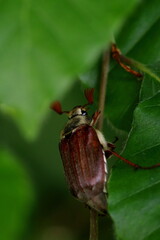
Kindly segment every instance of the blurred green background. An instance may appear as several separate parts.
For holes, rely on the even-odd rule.
[[[85,206],[77,201],[70,194],[64,176],[63,168],[58,149],[59,135],[66,122],[66,117],[57,115],[49,109],[50,103],[55,100],[60,100],[64,109],[69,109],[78,104],[84,104],[83,88],[88,87],[95,87],[95,104],[91,110],[91,115],[96,108],[99,84],[101,55],[108,45],[115,33],[118,45],[124,53],[146,64],[152,64],[160,60],[158,49],[160,44],[159,33],[160,20],[159,9],[160,5],[159,0],[146,1],[130,0],[114,0],[110,2],[105,0],[96,1],[58,0],[32,1],[8,0],[0,2],[0,180],[0,239],[7,240],[69,240],[88,239],[89,233],[89,211]],[[108,140],[113,141],[116,135],[119,139],[117,150],[122,149],[131,126],[133,116],[133,112],[139,101],[139,90],[142,82],[135,81],[134,77],[123,71],[115,62],[111,62],[105,113],[104,132]],[[100,217],[100,239],[115,239],[114,227],[111,217]],[[146,78],[141,93],[142,100],[159,90],[159,85],[150,79]],[[159,63],[156,68],[156,74],[159,70]]]

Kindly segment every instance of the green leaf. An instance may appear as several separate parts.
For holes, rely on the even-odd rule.
[[[129,57],[139,61],[145,64],[150,64],[150,66],[146,66],[146,70],[151,69],[159,77],[158,63],[156,63],[160,61],[160,54],[159,50],[160,36],[157,31],[160,27],[160,19],[159,10],[160,4],[159,0],[155,0],[151,1],[142,1],[139,5],[127,20],[120,32],[118,36],[116,36],[116,42],[121,51]],[[116,64],[111,70],[109,77],[108,89],[106,103],[105,115],[109,120],[116,128],[121,129],[128,132],[131,126],[132,118],[134,110],[139,101],[140,82],[136,82],[136,78],[126,73],[122,70]],[[143,95],[147,95],[147,92],[153,90],[153,85],[151,89],[151,84],[155,85],[155,90],[159,84],[154,82],[154,76],[148,76],[148,72],[144,76],[148,78],[148,85],[150,81],[150,84],[145,89],[141,90]]]
[[[135,10],[129,17],[121,30],[120,34],[117,37],[117,43],[119,47],[123,52],[125,54],[129,52],[130,50],[130,56],[140,61],[144,60],[144,63],[151,63],[157,61],[155,58],[159,57],[159,52],[157,52],[157,50],[159,46],[159,42],[158,40],[160,37],[157,30],[159,27],[160,22],[159,7],[160,3],[159,0],[155,0],[149,1],[145,0],[140,2],[139,6]]]
[[[142,85],[138,87],[138,83],[134,86],[132,82],[129,82],[127,87],[126,81],[127,77],[124,80],[124,86],[122,80],[122,72],[116,67],[113,68],[110,75],[115,76],[108,84],[108,108],[106,112],[109,119],[118,129],[129,130],[132,121],[131,117],[135,108],[134,117],[134,121],[130,132],[128,138],[123,155],[126,159],[143,166],[149,166],[159,162],[160,149],[159,145],[160,139],[160,130],[159,126],[160,118],[160,83],[156,81],[154,74],[159,77],[159,65],[160,55],[158,50],[160,40],[157,31],[160,26],[160,18],[158,9],[160,5],[159,1],[154,0],[152,1],[143,1],[128,20],[117,38],[117,43],[121,50],[128,56],[141,62],[147,64],[146,69],[151,69],[153,75],[146,71]],[[149,170],[138,170],[136,171],[119,160],[113,169],[109,184],[109,211],[115,224],[116,235],[118,239],[127,240],[132,240],[138,238],[138,240],[158,240],[160,232],[159,224],[160,214],[160,188],[159,184],[160,174],[160,168]],[[120,80],[122,85],[116,83],[116,77]],[[124,110],[127,105],[128,100],[128,112]],[[140,88],[140,96],[138,100],[139,90]],[[118,91],[121,94],[118,96]],[[133,86],[132,90],[129,88]],[[130,76],[128,80],[132,78]],[[119,120],[118,118],[119,111]]]
[[[16,158],[12,156],[8,151],[0,149],[0,214],[0,231],[1,239],[6,240],[17,240],[20,235],[26,230],[27,219],[29,216],[31,210],[31,206],[33,202],[33,192],[28,178],[23,168],[19,163]]]
[[[133,116],[133,112],[139,100],[139,92],[141,85],[141,81],[138,81],[135,77],[130,74],[129,74],[122,69],[118,66],[116,69],[112,70],[109,76],[109,80],[107,90],[106,106],[105,111],[105,115],[112,123],[116,128],[123,130],[128,132],[130,129]]]
[[[145,78],[143,82],[142,87],[140,94],[140,101],[145,100],[155,95],[160,89],[160,83],[155,80],[154,78],[149,75],[148,76],[146,73]],[[160,68],[160,62],[158,62],[151,66],[149,66],[149,70],[150,68],[152,72],[158,76],[159,76],[160,72],[159,70]]]
[[[0,95],[1,109],[10,113],[28,136],[33,136],[38,128],[44,115],[48,111],[48,107],[51,101],[57,98],[61,98],[70,87],[76,75],[83,71],[93,63],[102,50],[111,39],[112,33],[118,29],[124,20],[127,14],[131,11],[138,0],[121,0],[107,1],[103,0],[99,1],[77,1],[75,0],[71,1],[65,0],[61,1],[57,0],[53,1],[49,0],[43,1],[24,1],[16,0],[14,2],[10,0],[0,3],[0,69],[1,74],[0,79],[1,84],[0,89]]]
[[[146,239],[144,240],[158,239],[158,235],[154,235],[159,232],[160,206],[160,168],[149,170],[135,170],[121,162],[118,162],[117,168],[113,169],[111,180],[109,184],[109,205],[110,213],[115,222],[116,230],[117,234],[120,239],[131,240],[138,238],[139,240]],[[160,91],[154,96],[146,100],[139,104],[135,111],[135,117],[132,130],[131,130],[123,156],[131,161],[143,166],[149,166],[159,162],[160,146],[160,132],[159,128],[160,116]]]

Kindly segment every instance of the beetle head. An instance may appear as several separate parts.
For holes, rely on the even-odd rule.
[[[83,116],[87,115],[87,110],[86,106],[91,105],[89,104],[93,104],[94,100],[93,97],[94,89],[92,88],[90,89],[86,89],[84,92],[84,94],[88,102],[85,104],[81,106],[77,106],[75,107],[70,111],[62,111],[62,108],[60,102],[57,101],[52,103],[50,107],[53,110],[59,114],[67,113],[65,114],[67,114],[69,119],[70,119],[76,116]]]
[[[70,119],[71,119],[77,116],[86,116],[87,114],[87,109],[85,107],[81,106],[77,106],[75,107],[69,112],[68,117]]]

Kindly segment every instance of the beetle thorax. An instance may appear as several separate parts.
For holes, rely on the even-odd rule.
[[[62,132],[62,137],[64,137],[69,134],[78,127],[82,125],[86,124],[90,125],[92,119],[90,118],[92,117],[89,117],[85,108],[81,106],[76,106],[78,107],[75,107],[69,112],[68,117],[68,121],[63,131]]]

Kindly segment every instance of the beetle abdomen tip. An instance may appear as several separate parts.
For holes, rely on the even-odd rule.
[[[91,198],[87,203],[90,207],[94,209],[101,214],[106,215],[107,213],[107,206],[106,197],[104,193],[101,193],[97,195],[93,197],[92,196],[92,200]]]

